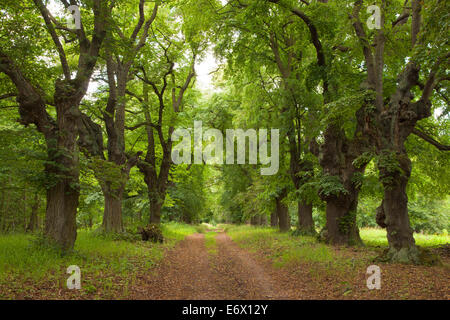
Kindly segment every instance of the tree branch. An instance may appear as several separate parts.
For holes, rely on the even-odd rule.
[[[450,151],[450,145],[444,145],[435,140],[434,138],[417,129],[418,128],[414,128],[412,133],[434,146],[439,150],[444,151]]]
[[[17,96],[17,94],[15,93],[9,93],[1,95],[0,96],[0,100],[6,99],[8,98]]]
[[[65,52],[63,47],[60,41],[50,18],[50,14],[47,8],[43,4],[42,0],[33,0],[35,4],[38,8],[40,10],[41,14],[44,19],[45,23],[53,41],[59,54],[60,59],[64,75],[67,80],[71,79],[71,75]]]
[[[286,8],[291,11],[294,15],[298,16],[307,26],[309,30],[311,38],[311,41],[315,48],[316,49],[317,63],[319,67],[325,67],[326,63],[325,56],[322,44],[319,37],[317,29],[313,22],[307,15],[297,8],[291,8],[287,7],[278,0],[268,0],[268,1],[279,5]],[[324,94],[328,92],[328,88],[329,86],[327,77],[323,74],[323,90]]]
[[[351,17],[353,20],[353,26],[356,34],[359,40],[363,47],[363,52],[367,68],[369,85],[375,90],[376,84],[375,62],[374,59],[373,54],[371,50],[370,44],[367,39],[367,35],[360,20],[359,15],[361,8],[362,4],[362,0],[358,0],[355,4]]]

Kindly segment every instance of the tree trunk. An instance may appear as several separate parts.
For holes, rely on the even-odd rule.
[[[356,223],[356,219],[357,201],[358,193],[356,192],[351,195],[336,197],[327,201],[326,214],[327,219],[326,226],[327,233],[326,238],[327,242],[334,245],[361,245],[362,241],[359,234],[359,230]]]
[[[298,204],[298,230],[299,230],[304,233],[308,233],[315,234],[314,222],[312,216],[313,207],[312,204],[308,204],[304,202],[299,201]]]
[[[26,232],[27,224],[27,214],[26,216],[27,208],[27,193],[26,186],[23,191],[23,209],[24,225],[24,229]]]
[[[296,189],[299,190],[302,185],[308,182],[309,178],[313,176],[313,165],[310,161],[302,160],[300,158],[300,145],[299,141],[295,141],[294,131],[293,127],[289,133],[288,133],[290,149],[290,176]],[[299,199],[298,204],[298,231],[303,234],[315,234],[314,222],[312,216],[312,204],[308,204],[305,199]],[[300,133],[296,139],[301,139]]]
[[[26,231],[34,232],[35,231],[39,228],[38,220],[39,200],[39,196],[37,192],[36,191],[33,204],[31,208],[31,213],[29,223],[26,229]]]
[[[420,254],[415,242],[408,215],[406,187],[411,174],[411,162],[406,152],[405,141],[415,128],[417,121],[431,116],[431,103],[427,94],[423,93],[422,97],[416,101],[412,89],[419,81],[420,67],[410,62],[399,76],[397,91],[390,97],[389,107],[379,114],[377,125],[379,139],[378,148],[378,162],[379,176],[384,188],[384,198],[382,204],[377,210],[377,222],[381,227],[386,227],[389,249],[384,259],[392,262],[411,263],[421,263],[425,256]]]
[[[76,225],[76,216],[78,205],[79,191],[72,188],[70,181],[64,180],[57,183],[47,191],[47,206],[45,222],[45,229],[44,233],[47,238],[58,245],[62,249],[65,251],[73,248],[77,236]]]
[[[261,226],[266,226],[267,224],[267,217],[265,214],[260,216],[260,221],[259,221]]]
[[[103,218],[102,227],[105,232],[119,233],[123,231],[122,210],[123,188],[120,188],[120,190],[111,190],[111,187],[105,185],[102,189],[104,197],[105,204]]]
[[[384,184],[384,198],[381,205],[377,210],[377,223],[382,227],[387,228],[387,235],[389,246],[389,250],[386,257],[390,262],[409,263],[420,263],[418,247],[416,247],[412,229],[410,226],[408,211],[408,199],[406,191],[407,184],[411,173],[411,162],[406,154],[405,153],[397,155],[398,161],[401,171],[389,172],[384,167],[380,168],[380,177]]]
[[[92,230],[93,224],[93,216],[91,212],[89,214],[88,226],[90,230]]]
[[[150,214],[150,223],[159,224],[160,224],[161,220],[161,213],[162,205],[163,203],[156,197],[149,193]]]
[[[46,139],[49,161],[45,169],[49,180],[53,183],[51,187],[47,189],[47,205],[44,234],[48,240],[53,242],[65,251],[73,249],[77,234],[76,217],[79,200],[79,161],[77,144],[78,130],[77,124],[80,114],[78,107],[79,103],[78,98],[73,94],[75,90],[71,81],[56,81],[55,90],[55,99],[57,114],[57,123],[58,131],[46,136]]]
[[[8,178],[8,182],[9,182],[6,188],[4,195],[3,211],[3,216],[1,229],[6,233],[9,226],[9,222],[8,220],[10,208],[11,200],[11,183],[12,179],[10,175]]]
[[[148,192],[150,211],[150,223],[160,224],[161,218],[161,213],[165,198],[168,184],[168,180],[171,164],[171,160],[169,151],[163,152],[163,157],[158,176],[153,164],[155,163],[153,156],[150,158],[148,153],[145,162],[143,161],[138,162],[138,167],[144,175],[144,180],[148,188]],[[168,149],[171,150],[171,145]]]
[[[4,189],[2,189],[1,192],[1,197],[0,214],[0,232],[3,232],[4,230],[4,225],[6,218],[6,214],[4,209],[5,207],[5,200],[6,196],[5,195],[6,193]]]
[[[275,211],[272,211],[270,218],[271,227],[275,227],[278,226],[278,217],[277,210],[273,210]]]
[[[285,198],[286,194],[286,191],[282,191],[284,192],[276,198],[276,209],[279,222],[279,228],[281,232],[289,231],[291,226],[290,223],[290,218],[288,210],[288,207],[281,201]]]
[[[359,235],[359,231],[356,222],[356,216],[359,190],[362,182],[360,179],[365,169],[367,162],[356,168],[353,162],[362,152],[365,142],[356,137],[352,140],[347,139],[344,131],[335,125],[330,125],[325,132],[325,142],[321,147],[320,163],[326,177],[331,180],[325,184],[331,185],[331,190],[320,190],[319,194],[322,200],[326,201],[326,227],[325,234],[322,234],[322,239],[331,244],[342,245],[361,245],[362,241]],[[358,119],[362,115],[361,109],[357,114]],[[359,123],[356,132],[361,131]]]

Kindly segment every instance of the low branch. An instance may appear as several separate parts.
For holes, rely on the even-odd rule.
[[[444,77],[436,79],[436,76],[439,70],[440,65],[446,60],[450,59],[450,53],[447,53],[446,55],[438,59],[432,69],[423,89],[421,100],[426,101],[429,99],[433,91],[436,86],[440,81],[447,80],[447,77]]]
[[[65,52],[63,47],[60,41],[50,18],[50,13],[41,0],[34,0],[35,5],[36,5],[41,13],[42,17],[43,17],[48,30],[55,45],[59,54],[62,67],[65,78],[68,80],[71,78],[70,70]]]
[[[17,96],[17,94],[15,93],[9,93],[1,95],[0,96],[0,100],[6,99],[8,98]]]
[[[143,122],[136,125],[129,127],[130,126],[125,126],[125,129],[132,131],[136,130],[141,127],[146,126],[150,126],[157,129],[159,126],[150,122]]]
[[[8,106],[0,106],[0,109],[10,109],[17,108],[20,106],[16,105],[10,105]]]
[[[437,141],[432,137],[421,131],[415,128],[413,130],[413,134],[414,134],[422,139],[427,142],[434,146],[439,150],[444,151],[450,151],[450,146],[448,145],[444,145]]]
[[[370,43],[367,39],[367,35],[361,22],[360,17],[359,17],[362,5],[362,0],[356,2],[351,16],[350,16],[353,20],[353,26],[356,34],[360,42],[363,47],[363,52],[365,59],[366,67],[367,65],[368,80],[371,86],[375,89],[376,78],[375,65],[374,57],[372,52]]]
[[[295,15],[301,19],[307,26],[309,30],[311,38],[311,41],[315,48],[316,49],[317,63],[319,67],[325,67],[326,63],[325,56],[322,44],[316,27],[312,20],[303,12],[297,8],[287,8],[289,10]],[[328,91],[329,86],[327,77],[324,74],[323,79],[323,91],[325,95]],[[286,8],[286,6],[278,0],[267,0],[270,2],[277,4]]]

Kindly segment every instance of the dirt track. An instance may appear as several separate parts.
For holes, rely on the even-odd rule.
[[[219,233],[216,237],[217,249],[215,253],[209,252],[205,245],[205,238],[203,234],[196,234],[189,236],[170,251],[157,267],[148,273],[141,274],[130,291],[129,299],[174,300],[237,300],[346,299],[449,299],[450,274],[447,269],[434,267],[383,264],[382,290],[368,290],[366,286],[366,266],[343,272],[331,273],[326,269],[311,268],[307,263],[299,263],[286,268],[275,268],[264,254],[250,252],[237,246],[225,233]]]
[[[205,246],[204,235],[196,234],[189,236],[172,250],[168,254],[154,272],[153,276],[145,280],[146,285],[140,289],[136,288],[137,296],[132,298],[161,300],[172,299],[194,300],[203,299],[286,299],[293,298],[277,285],[276,274],[269,264],[254,258],[246,251],[240,248],[224,233],[219,233],[216,238],[217,246],[217,254],[209,253]]]

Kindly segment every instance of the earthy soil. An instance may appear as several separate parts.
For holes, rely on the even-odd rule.
[[[217,229],[216,246],[206,245],[204,234],[196,234],[189,236],[167,252],[159,264],[148,267],[139,267],[130,275],[116,274],[102,270],[100,274],[84,275],[82,285],[84,290],[68,290],[65,286],[66,277],[65,270],[61,270],[61,275],[55,274],[47,280],[37,283],[31,279],[14,279],[0,286],[0,294],[14,299],[137,299],[170,300],[174,299],[191,300],[230,300],[253,299],[271,300],[346,299],[433,299],[450,300],[450,260],[447,246],[438,249],[445,267],[434,267],[376,263],[381,269],[381,290],[369,290],[366,284],[367,276],[366,271],[368,266],[372,264],[373,249],[359,248],[333,247],[336,257],[343,256],[355,262],[351,265],[341,265],[337,263],[309,263],[297,260],[280,267],[275,267],[272,260],[274,252],[260,250],[252,251],[240,247],[224,233]]]
[[[269,258],[261,253],[250,252],[239,247],[224,233],[219,233],[216,238],[217,252],[208,252],[203,234],[196,234],[189,236],[172,249],[156,268],[149,274],[143,274],[130,291],[130,299],[153,299],[157,300],[176,299],[188,300],[215,299],[233,300],[240,299],[350,299],[450,299],[450,273],[447,268],[437,267],[408,266],[391,264],[382,264],[382,290],[368,290],[366,284],[366,266],[354,268],[350,270],[337,270],[305,263],[298,263],[280,268],[275,268]],[[350,253],[358,257],[358,251]]]

